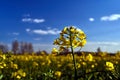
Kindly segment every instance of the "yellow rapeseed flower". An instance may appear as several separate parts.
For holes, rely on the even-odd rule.
[[[73,48],[82,47],[86,44],[86,37],[85,33],[81,30],[76,28],[73,26],[69,27],[65,27],[60,34],[60,37],[53,41],[55,42],[53,43],[54,45],[65,46],[68,48],[70,48],[71,45]]]
[[[80,68],[81,67],[80,63],[76,63],[76,68]]]
[[[24,71],[22,74],[22,77],[25,77],[26,75],[26,73]]]
[[[64,44],[69,45],[70,45],[70,42],[67,38],[64,42]]]
[[[45,65],[45,62],[42,62],[41,65]]]
[[[73,69],[73,64],[72,63],[68,63],[67,66],[72,69]]]
[[[4,55],[0,55],[0,62],[6,59],[6,56]]]
[[[94,66],[96,65],[91,65],[92,68],[96,67]]]
[[[21,76],[19,75],[16,76],[17,79],[21,79]]]
[[[76,31],[76,29],[74,27],[70,27],[70,29],[71,33],[75,33]]]
[[[82,62],[82,65],[85,66],[87,65],[86,62]]]
[[[7,59],[6,58],[6,56],[4,55],[2,55],[3,60]]]
[[[17,64],[13,64],[13,68],[18,69],[18,65]]]
[[[13,63],[11,63],[11,67],[15,69],[18,69],[18,65]]]
[[[63,65],[59,64],[57,66],[58,68],[62,66]]]
[[[107,71],[108,70],[114,70],[114,66],[112,62],[106,62]]]
[[[4,68],[4,67],[0,65],[0,69]]]
[[[55,74],[56,77],[61,77],[62,72],[60,71],[56,71]]]
[[[35,66],[35,67],[40,65],[36,62],[33,62],[33,66]]]
[[[85,33],[81,30],[79,33],[80,34],[79,38],[81,39],[85,39],[86,37]]]
[[[25,61],[28,61],[30,59],[27,57],[25,57]]]
[[[58,53],[58,50],[55,48],[53,48],[52,51],[52,53]]]
[[[65,39],[63,35],[60,35],[59,39],[62,40],[64,40]]]
[[[77,46],[83,47],[86,43],[86,39],[82,40],[81,42],[77,43]]]
[[[1,69],[7,66],[6,65],[4,62],[0,62],[0,67]]]
[[[66,34],[67,33],[67,29],[69,28],[65,27],[64,28],[62,31],[63,34]]]
[[[92,54],[88,54],[86,57],[86,60],[91,61],[93,61],[93,57]]]
[[[60,44],[58,39],[54,40],[54,44],[53,42],[54,45],[59,45]]]
[[[49,58],[47,61],[47,65],[50,65],[51,64],[51,60]]]

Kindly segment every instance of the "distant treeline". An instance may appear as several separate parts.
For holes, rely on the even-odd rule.
[[[16,40],[12,42],[11,46],[11,50],[9,50],[8,45],[0,43],[0,51],[3,53],[12,52],[14,54],[26,54],[24,53],[32,54],[34,51],[33,44],[28,42],[19,42]],[[44,50],[42,51],[38,50],[40,51],[37,51],[34,53],[39,54],[44,52],[46,54],[48,53]]]
[[[32,43],[24,42],[19,42],[16,40],[12,42],[11,47],[12,45],[11,50],[8,49],[8,45],[0,43],[0,50],[2,53],[6,53],[11,52],[14,54],[33,54],[33,53],[38,55],[42,55],[45,54],[46,55],[50,53],[46,53],[48,52],[44,50],[42,51],[39,50],[39,51],[34,52],[33,44]],[[99,46],[96,50],[96,52],[92,52],[82,51],[78,51],[74,53],[78,55],[83,55],[85,52],[85,54],[89,54],[89,53],[94,55],[97,56],[102,55],[106,55],[106,54],[111,56],[116,54],[120,54],[120,51],[116,52],[117,53],[112,53],[102,52],[100,47]],[[69,49],[68,48],[64,48],[64,50],[57,55],[66,55],[70,53]]]

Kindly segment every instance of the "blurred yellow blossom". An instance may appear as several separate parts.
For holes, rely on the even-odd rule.
[[[96,67],[94,66],[96,65],[91,65],[92,68]]]
[[[106,62],[106,66],[108,70],[114,70],[114,64],[111,62]]]
[[[26,75],[26,73],[21,69],[20,69],[17,71],[12,73],[12,77],[17,77],[15,78],[21,79],[21,77],[25,77]]]
[[[93,61],[93,57],[92,54],[88,54],[86,57],[86,60],[91,61]]]
[[[80,63],[76,63],[76,67],[77,69],[81,67],[81,64]]]
[[[1,69],[7,66],[6,65],[4,62],[0,62],[0,67]]]
[[[40,65],[36,62],[33,62],[33,66],[35,66],[35,67]]]
[[[53,48],[52,51],[53,55],[55,53],[58,53],[58,50],[55,48]]]
[[[11,68],[18,69],[18,65],[13,63],[12,61],[11,63]]]
[[[26,75],[26,73],[24,71],[22,75],[24,78]]]
[[[62,33],[66,34],[67,33],[67,29],[69,28],[65,27],[64,28],[62,31]]]
[[[7,59],[6,58],[6,56],[4,55],[0,55],[0,61]]]
[[[82,65],[86,66],[87,65],[86,62],[82,62]]]
[[[62,75],[61,71],[57,71],[54,73],[56,77],[61,77],[61,73]]]
[[[42,62],[41,65],[45,65],[45,62]]]
[[[21,79],[21,76],[19,75],[16,76],[17,79]]]

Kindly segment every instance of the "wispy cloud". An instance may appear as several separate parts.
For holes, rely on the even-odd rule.
[[[44,30],[40,29],[32,30],[33,33],[43,35],[49,35],[47,34],[55,35],[60,33],[60,30],[59,30],[55,28],[53,29]]]
[[[13,33],[8,33],[8,35],[12,36],[13,35],[17,36],[21,34],[17,32],[11,32]]]
[[[23,17],[30,17],[30,14],[24,14]]]
[[[90,42],[87,44],[93,44],[102,45],[111,46],[109,45],[113,46],[114,45],[115,46],[120,45],[120,43],[116,42]]]
[[[101,21],[112,21],[119,20],[120,18],[120,14],[113,14],[109,16],[105,16],[101,17]]]
[[[89,18],[90,23],[91,22],[95,21],[95,19],[93,18]]]
[[[34,18],[36,19],[28,18],[24,18],[23,17],[22,22],[26,22],[35,23],[41,23],[45,22],[45,19],[40,19]]]
[[[42,39],[40,38],[34,38],[34,40],[38,41]]]
[[[119,48],[120,46],[120,42],[87,42],[87,45],[86,43],[85,48],[84,46],[82,50],[85,51],[97,51],[97,48],[100,47],[102,51],[112,52],[116,52],[120,50]]]

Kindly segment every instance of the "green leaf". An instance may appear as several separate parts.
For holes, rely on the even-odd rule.
[[[3,75],[4,74],[0,75],[0,80],[2,80],[3,76]]]
[[[91,79],[93,76],[93,74],[91,74],[88,78],[88,80],[92,80]]]

